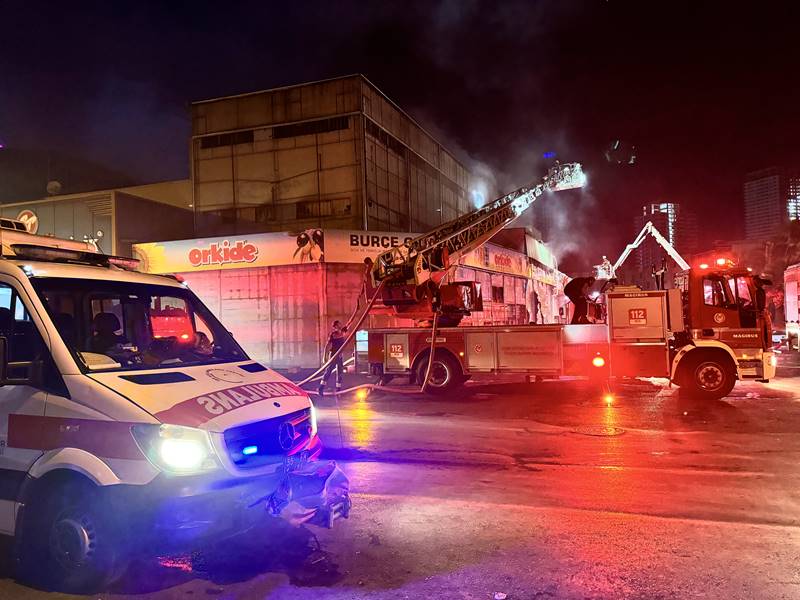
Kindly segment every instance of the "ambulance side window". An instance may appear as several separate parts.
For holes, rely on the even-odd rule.
[[[8,369],[8,377],[15,377],[14,369],[21,369],[23,373],[31,362],[40,361],[42,370],[41,388],[63,396],[68,396],[68,392],[61,376],[40,333],[21,298],[12,287],[6,284],[0,283],[0,335],[6,337],[8,358],[9,363],[20,363],[20,366],[9,364]]]

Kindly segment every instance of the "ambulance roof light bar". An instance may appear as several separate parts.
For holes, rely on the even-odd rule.
[[[611,268],[611,276],[615,276],[616,272],[628,257],[632,251],[639,247],[646,238],[648,234],[652,236],[678,265],[683,270],[688,270],[690,266],[677,251],[672,245],[657,229],[650,220],[645,225],[633,243],[629,244]]]
[[[105,267],[116,267],[124,270],[133,271],[137,269],[139,261],[135,259],[101,254],[96,252],[76,250],[29,244],[12,244],[11,248],[14,253],[13,258],[36,261],[78,264]]]

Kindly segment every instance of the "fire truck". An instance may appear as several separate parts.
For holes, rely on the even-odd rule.
[[[800,280],[800,262],[787,268],[784,275],[784,300],[787,344],[790,350],[800,350],[800,287],[798,284]]]
[[[662,377],[679,386],[682,393],[702,400],[718,400],[728,395],[737,380],[750,379],[768,381],[775,373],[775,360],[769,341],[767,315],[756,306],[757,284],[751,272],[724,259],[691,267],[649,222],[633,243],[628,245],[612,268],[612,279],[604,286],[605,322],[574,325],[551,325],[456,327],[460,315],[479,308],[480,293],[475,282],[444,282],[453,258],[474,249],[512,221],[544,192],[581,187],[583,178],[579,164],[557,165],[538,186],[518,190],[471,214],[461,217],[380,256],[371,267],[371,283],[386,305],[402,315],[412,315],[430,326],[370,330],[368,352],[372,372],[385,381],[403,375],[433,393],[447,393],[477,374],[523,373],[535,377]],[[637,287],[614,285],[613,273],[648,236],[652,236],[682,268],[672,289],[643,290]]]

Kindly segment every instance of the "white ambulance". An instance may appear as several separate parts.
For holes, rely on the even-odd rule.
[[[286,489],[289,474],[317,469],[321,478],[331,474],[314,461],[321,451],[314,408],[306,392],[276,373],[249,358],[230,334],[188,288],[174,278],[132,272],[130,261],[100,254],[79,243],[14,233],[2,227],[4,257],[0,264],[0,533],[15,536],[15,551],[23,578],[43,576],[45,584],[72,591],[98,588],[121,574],[127,560],[139,552],[165,551],[239,532],[264,518],[269,507],[278,511],[292,493]],[[324,513],[324,525],[350,510],[346,486],[308,511]]]

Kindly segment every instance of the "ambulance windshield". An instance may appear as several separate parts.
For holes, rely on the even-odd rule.
[[[247,356],[232,337],[203,304],[188,289],[128,282],[53,278],[32,278],[32,282],[63,340],[85,369],[91,371],[165,368],[246,360]]]

